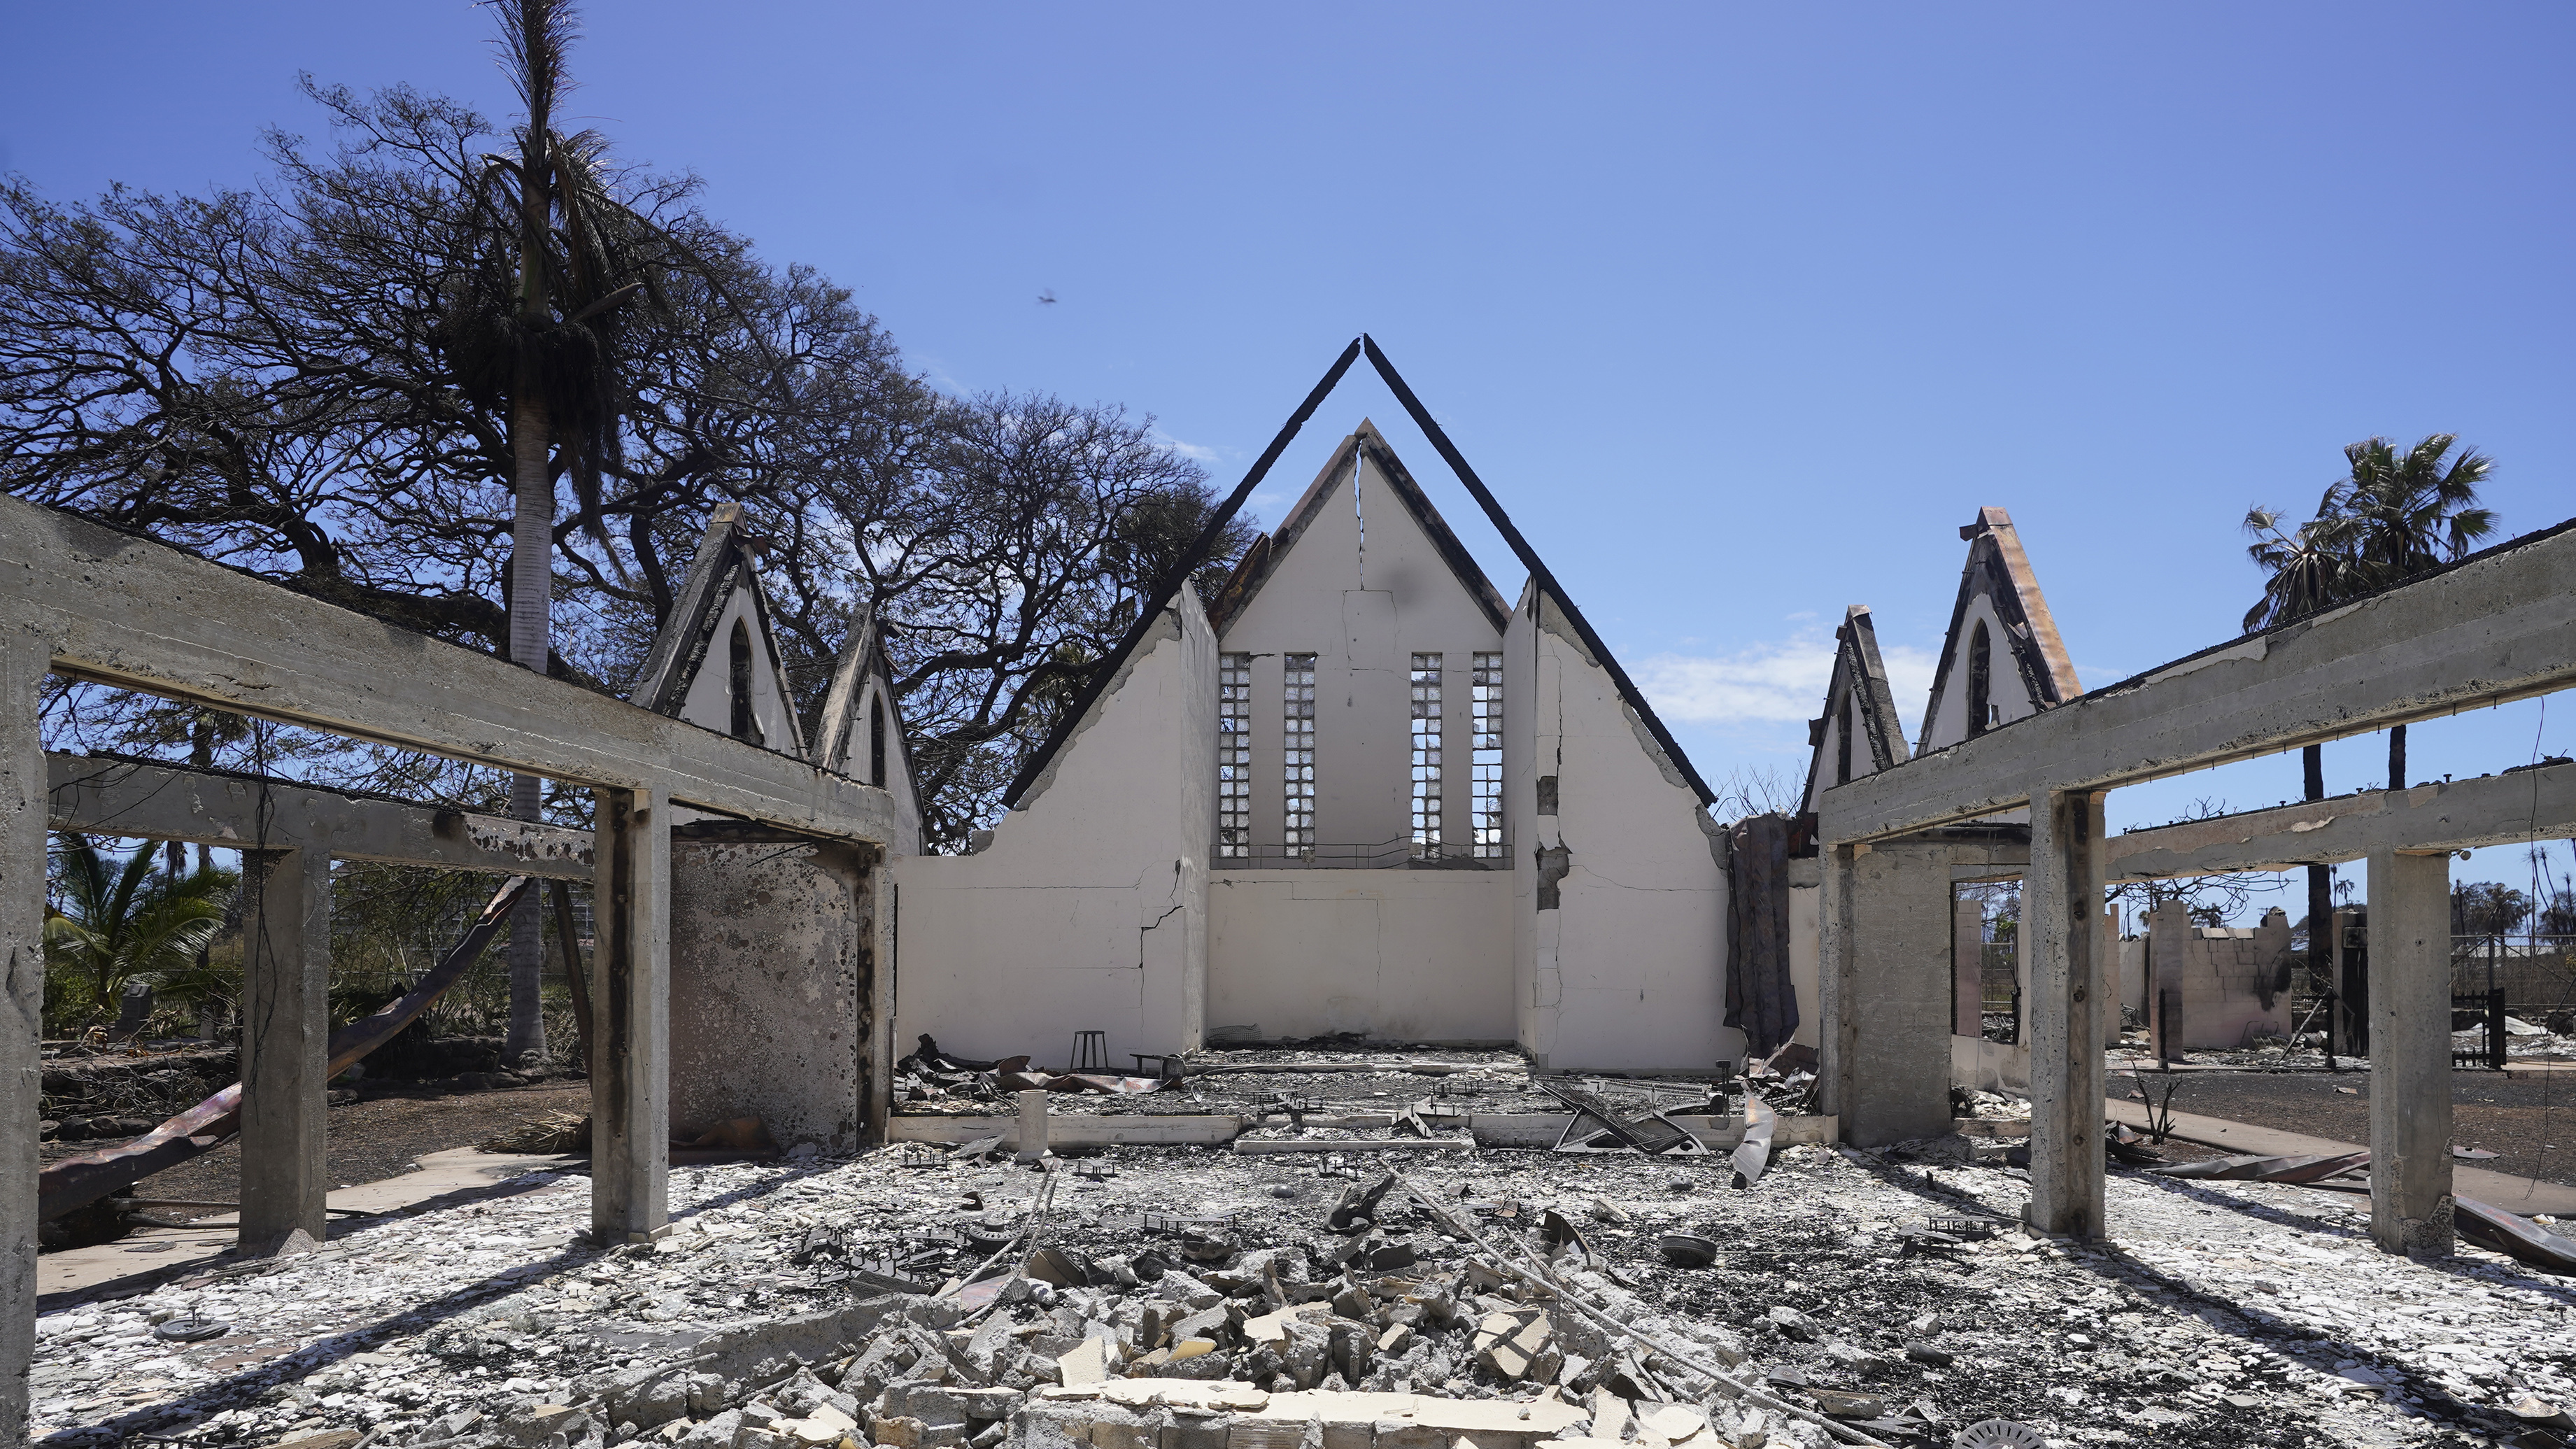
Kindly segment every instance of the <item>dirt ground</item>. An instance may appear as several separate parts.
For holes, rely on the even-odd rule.
[[[349,1186],[403,1174],[424,1154],[472,1144],[532,1118],[559,1111],[588,1112],[588,1083],[558,1081],[521,1087],[450,1093],[430,1085],[371,1087],[365,1098],[329,1109],[326,1130],[329,1169],[333,1186]],[[130,1191],[133,1196],[223,1202],[237,1201],[240,1151],[237,1141],[145,1179]],[[104,1144],[46,1144],[42,1156],[48,1162]],[[173,1221],[217,1213],[222,1209],[153,1209],[153,1215]]]
[[[2576,1078],[2509,1079],[2493,1073],[2454,1073],[2454,1145],[2497,1153],[2495,1159],[2462,1160],[2462,1165],[2576,1185]],[[2369,1142],[2369,1080],[2366,1073],[2181,1073],[2172,1104],[2176,1110],[2363,1145]],[[2126,1073],[2114,1073],[2109,1090],[2127,1096],[2135,1087]],[[2162,1079],[2149,1075],[2159,1096]]]

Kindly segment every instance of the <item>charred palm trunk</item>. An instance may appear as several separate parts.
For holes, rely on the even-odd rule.
[[[521,135],[518,182],[519,274],[518,356],[512,397],[511,433],[516,501],[510,606],[511,658],[523,666],[547,674],[550,639],[551,559],[555,503],[550,451],[552,424],[539,357],[538,339],[551,327],[547,257],[554,181],[549,152],[557,61],[543,4],[522,0],[519,17],[527,118]],[[503,1055],[515,1066],[536,1065],[546,1054],[541,1010],[542,918],[537,892],[526,893],[512,913],[507,954],[511,1005]],[[511,807],[514,818],[536,820],[542,803],[539,777],[522,774],[513,778]]]
[[[548,418],[530,388],[512,405],[511,424],[517,495],[511,567],[511,656],[515,663],[546,673],[550,638],[551,546],[554,504],[548,445]],[[537,893],[528,892],[511,912],[507,956],[511,1003],[503,1056],[515,1066],[530,1064],[546,1055],[541,1006],[541,982],[543,965],[542,914]],[[541,808],[541,780],[536,775],[513,776],[510,813],[517,819],[536,820]]]

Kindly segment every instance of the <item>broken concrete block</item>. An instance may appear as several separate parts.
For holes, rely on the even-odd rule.
[[[1685,1405],[1673,1404],[1659,1406],[1641,1415],[1638,1421],[1637,1435],[1640,1443],[1680,1445],[1709,1429],[1709,1420],[1701,1410]]]
[[[1592,1437],[1616,1441],[1625,1439],[1634,1416],[1628,1403],[1606,1387],[1595,1388],[1591,1401]]]
[[[911,1420],[920,1425],[916,1449],[930,1449],[964,1441],[967,1431],[967,1417],[962,1399],[949,1389],[926,1383],[899,1383],[889,1387],[880,1402],[879,1415]]]
[[[685,1431],[675,1442],[684,1449],[734,1449],[734,1442],[742,1426],[742,1417],[739,1411],[727,1410],[698,1423]]]
[[[1882,1396],[1811,1387],[1808,1391],[1824,1414],[1835,1419],[1863,1420],[1881,1417],[1887,1412],[1887,1400]]]
[[[1378,1339],[1376,1346],[1377,1352],[1383,1356],[1400,1355],[1410,1346],[1415,1336],[1415,1330],[1407,1323],[1395,1323],[1385,1329]]]
[[[588,1426],[588,1417],[580,1410],[569,1405],[549,1403],[530,1406],[511,1416],[503,1425],[502,1433],[514,1443],[525,1446],[542,1445],[550,1434],[562,1433],[568,1441],[579,1438]]]
[[[1512,1382],[1530,1376],[1542,1351],[1548,1347],[1552,1337],[1552,1326],[1545,1312],[1531,1311],[1517,1314],[1498,1312],[1487,1315],[1479,1324],[1474,1343],[1478,1362],[1491,1372]]]
[[[1071,1350],[1057,1358],[1059,1382],[1067,1386],[1100,1382],[1108,1377],[1107,1353],[1109,1341],[1100,1337],[1087,1337]]]
[[[1807,1315],[1788,1305],[1775,1305],[1766,1312],[1765,1319],[1785,1336],[1800,1342],[1813,1341],[1817,1334],[1816,1325]]]
[[[924,1439],[924,1426],[916,1419],[880,1415],[872,1419],[871,1432],[873,1443],[886,1449],[920,1449]]]
[[[334,1430],[281,1442],[277,1449],[351,1449],[363,1436],[359,1430]]]

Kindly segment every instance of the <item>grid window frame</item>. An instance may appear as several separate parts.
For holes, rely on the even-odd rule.
[[[1444,717],[1444,655],[1435,651],[1410,653],[1408,680],[1410,727],[1410,841],[1414,859],[1437,858],[1442,845],[1444,770],[1442,754]]]
[[[1316,844],[1315,702],[1317,654],[1308,652],[1283,654],[1282,714],[1283,728],[1282,777],[1283,801],[1282,846],[1292,858],[1310,858]]]
[[[1250,731],[1251,727],[1251,654],[1227,653],[1220,656],[1217,757],[1218,822],[1215,855],[1220,859],[1248,859],[1252,856]]]
[[[1478,859],[1502,859],[1506,851],[1503,828],[1503,718],[1504,656],[1500,651],[1476,651],[1471,654],[1470,824],[1473,856]]]

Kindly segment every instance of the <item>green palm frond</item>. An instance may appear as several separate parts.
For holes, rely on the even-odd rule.
[[[2250,559],[2267,573],[2264,594],[2244,617],[2248,632],[2310,615],[2462,557],[2498,527],[2494,511],[2477,506],[2478,487],[2492,474],[2494,460],[2470,447],[2453,454],[2457,436],[2434,433],[2401,452],[2390,438],[2372,437],[2345,446],[2347,474],[2327,487],[2313,519],[2287,531],[2277,510],[2251,508],[2242,526],[2258,540],[2247,548]]]
[[[43,928],[43,942],[58,1009],[89,1015],[112,1013],[126,983],[141,976],[154,978],[189,969],[222,928],[226,907],[239,880],[234,872],[208,867],[180,876],[157,869],[157,852],[148,846],[118,859],[78,835],[59,836],[55,899]]]

